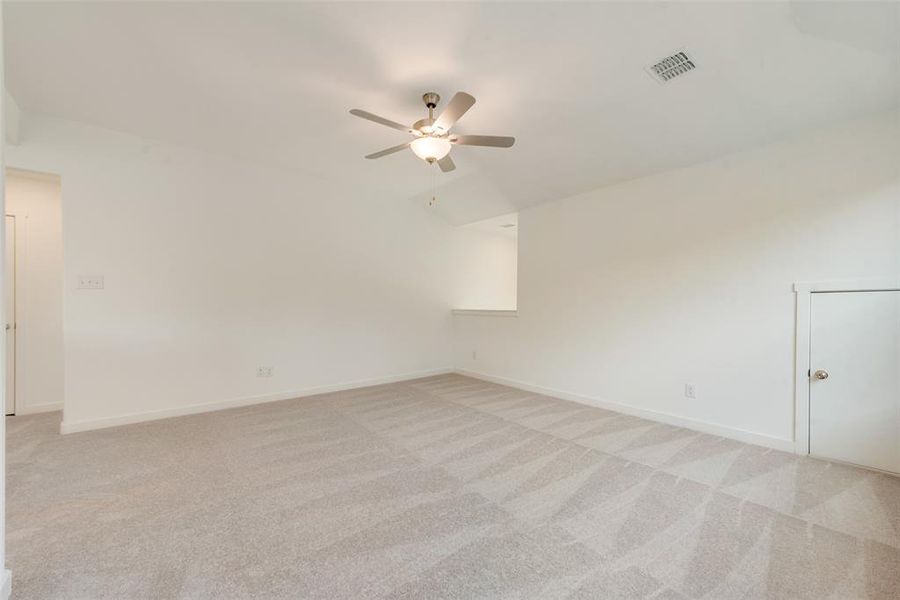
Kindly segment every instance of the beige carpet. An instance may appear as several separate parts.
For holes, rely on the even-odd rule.
[[[56,414],[8,418],[8,549],[15,598],[393,598],[657,598],[836,598],[900,598],[900,479],[766,449],[449,374],[404,383],[61,437]]]

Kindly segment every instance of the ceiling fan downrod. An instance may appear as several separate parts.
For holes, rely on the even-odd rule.
[[[437,105],[440,100],[439,94],[432,92],[428,92],[423,94],[422,98],[429,112],[429,120],[433,122],[434,118],[433,112]]]

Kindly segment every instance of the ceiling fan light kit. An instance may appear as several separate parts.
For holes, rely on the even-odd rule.
[[[415,155],[429,164],[437,164],[444,173],[455,169],[455,165],[449,155],[453,145],[466,145],[509,148],[516,142],[514,137],[471,135],[450,135],[450,128],[475,104],[475,98],[464,92],[457,92],[436,120],[433,115],[441,96],[433,92],[427,92],[422,98],[428,110],[428,117],[420,120],[409,127],[402,124],[359,109],[351,109],[350,114],[414,135],[415,139],[409,142],[367,155],[366,159],[374,159],[398,152],[409,147]]]
[[[430,163],[438,160],[448,155],[451,149],[451,144],[449,140],[443,137],[423,136],[412,141],[410,147],[415,154],[420,158]]]

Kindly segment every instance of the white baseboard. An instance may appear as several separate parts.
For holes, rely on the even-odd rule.
[[[11,570],[3,570],[2,577],[2,581],[0,581],[0,599],[7,600],[11,595]]]
[[[752,444],[794,453],[794,440],[780,438],[671,414],[636,407],[569,392],[548,388],[525,382],[459,368],[454,371],[459,374],[528,391],[631,415],[659,422]]]
[[[57,403],[48,403],[31,406],[26,406],[19,408],[17,405],[15,412],[17,416],[41,413],[59,411],[63,411],[63,402]]]
[[[444,368],[337,384],[320,386],[299,390],[287,391],[258,396],[238,398],[166,409],[141,412],[94,419],[88,419],[76,421],[62,421],[60,428],[61,434],[67,434],[182,416],[298,398],[377,385],[397,382],[431,376],[452,373],[453,368]]]

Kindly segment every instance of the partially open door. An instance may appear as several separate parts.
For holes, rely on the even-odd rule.
[[[5,415],[15,414],[16,371],[16,302],[16,217],[9,215],[5,215],[5,270],[4,274],[6,347],[6,390]]]

